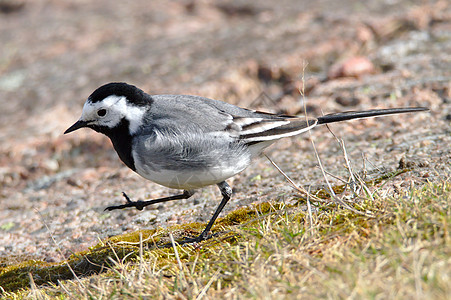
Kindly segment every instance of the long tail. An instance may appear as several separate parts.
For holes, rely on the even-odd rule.
[[[352,111],[329,114],[317,118],[318,121],[317,124],[324,124],[343,121],[354,119],[358,119],[365,118],[374,117],[393,114],[408,113],[422,111],[427,111],[430,109],[423,107],[414,107],[410,108],[402,108],[382,109],[378,109],[363,111]]]

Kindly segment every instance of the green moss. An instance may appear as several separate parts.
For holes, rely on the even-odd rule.
[[[20,289],[26,288],[30,286],[30,274],[35,284],[40,285],[48,283],[56,283],[59,281],[73,278],[74,274],[78,276],[84,276],[98,273],[108,269],[111,263],[109,257],[116,260],[124,258],[126,255],[130,260],[137,255],[138,251],[137,247],[128,245],[121,245],[109,243],[101,247],[97,246],[90,250],[71,255],[67,260],[57,263],[51,263],[35,260],[29,260],[10,266],[0,268],[0,285],[4,291],[14,291]]]
[[[152,229],[154,230],[139,230],[134,232],[126,233],[121,235],[110,237],[107,241],[111,242],[112,243],[132,243],[136,244],[140,242],[140,238],[144,243],[149,242],[158,242],[159,240],[158,236],[156,236],[157,229]],[[103,244],[98,244],[96,247],[97,247]]]
[[[270,212],[275,211],[281,208],[284,204],[274,203],[273,204],[265,202],[254,206],[240,208],[230,213],[222,219],[218,220],[217,224],[224,226],[230,226],[244,223],[251,220],[256,218],[260,214],[266,214]]]

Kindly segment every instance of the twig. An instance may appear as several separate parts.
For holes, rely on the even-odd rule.
[[[139,232],[139,276],[138,276],[140,281],[141,280],[143,272],[143,239],[142,232]]]
[[[210,279],[196,298],[196,300],[199,300],[203,298],[210,287],[216,279],[217,279],[220,272],[219,268],[215,273]]]
[[[326,174],[336,179],[337,180],[341,181],[342,183],[346,184],[350,183],[348,181],[341,178],[335,175],[330,172],[329,172],[326,170],[324,170]],[[317,166],[318,168],[320,167],[318,166]]]
[[[43,298],[34,281],[34,279],[31,273],[28,273],[28,274],[30,281],[30,287],[32,291],[34,297],[33,298],[37,299],[41,299]]]
[[[180,271],[184,270],[183,269],[183,266],[179,256],[177,248],[173,237],[172,233],[169,233],[170,238],[171,242],[172,245],[174,250],[175,256],[179,266]]]
[[[372,215],[369,215],[365,213],[355,209],[344,202],[343,203],[342,199],[338,198],[334,192],[331,185],[327,178],[323,167],[317,151],[314,143],[312,138],[312,145],[314,149],[315,154],[324,178],[326,182],[328,188],[331,195],[331,197],[336,203],[340,204],[347,209],[357,214],[363,215],[368,217],[372,217]]]
[[[312,213],[311,206],[309,198],[310,194],[310,185],[309,187],[306,201],[307,203],[308,212],[309,216],[310,224],[310,228],[311,236],[313,236],[314,235],[313,230],[314,232],[313,222],[313,218]]]
[[[351,207],[340,199],[336,195],[327,177],[320,158],[315,145],[314,143],[313,136],[310,129],[308,131],[310,135],[310,138],[318,163],[323,175],[324,180],[325,179],[327,187],[328,187],[331,197],[335,202],[340,204],[347,209],[357,214],[363,215],[368,217],[372,217],[372,216],[357,210]],[[307,115],[306,116],[306,120],[308,120]]]
[[[281,168],[266,154],[264,154],[265,156],[271,163],[285,178],[295,189],[301,193],[311,197],[317,202],[328,202],[315,196],[310,194],[310,193],[303,188],[297,185]]]
[[[356,182],[355,177],[352,169],[350,163],[347,153],[345,145],[343,139],[337,137],[330,127],[326,123],[326,126],[329,131],[334,137],[342,150],[347,168],[349,172],[350,176],[350,181],[347,181],[347,186],[348,184],[351,188],[355,196],[356,195],[357,197]]]
[[[364,158],[372,167],[378,171],[378,172],[383,174],[385,172],[382,170],[369,160],[368,158],[364,157]]]

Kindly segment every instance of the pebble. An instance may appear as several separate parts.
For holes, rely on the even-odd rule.
[[[145,211],[141,213],[134,218],[134,222],[139,223],[150,223],[155,221],[157,217],[156,216],[155,214],[150,211]]]
[[[361,56],[355,56],[344,61],[340,63],[335,64],[329,69],[328,74],[328,78],[331,79],[343,77],[358,77],[367,74],[374,73],[375,69],[374,65],[368,58]]]

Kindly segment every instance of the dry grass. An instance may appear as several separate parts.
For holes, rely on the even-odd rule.
[[[32,297],[36,299],[64,298],[77,299],[112,299],[175,298],[179,299],[302,298],[405,299],[446,299],[451,293],[451,254],[450,235],[451,213],[450,209],[451,185],[447,180],[439,184],[426,184],[418,189],[412,189],[395,198],[379,198],[376,193],[358,204],[360,210],[371,212],[376,217],[370,218],[341,207],[334,207],[321,203],[311,203],[311,215],[299,209],[283,209],[276,213],[261,216],[255,221],[231,229],[237,234],[233,241],[211,239],[196,248],[190,246],[151,250],[142,249],[136,259],[130,260],[111,258],[113,267],[106,273],[85,278],[61,282],[59,286],[41,287],[31,286],[30,290],[4,296],[12,298]]]

